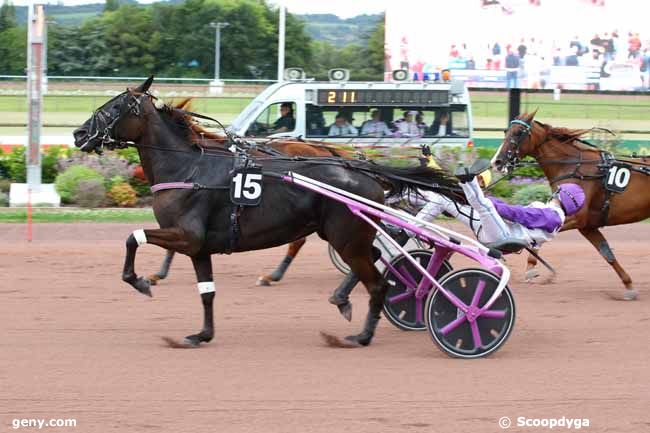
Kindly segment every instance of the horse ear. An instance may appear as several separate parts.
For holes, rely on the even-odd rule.
[[[153,83],[154,77],[152,74],[146,81],[136,88],[132,90],[135,92],[142,93],[146,93],[149,89],[152,83]]]
[[[526,114],[526,118],[529,123],[532,122],[538,110],[538,108],[536,108],[532,113]]]

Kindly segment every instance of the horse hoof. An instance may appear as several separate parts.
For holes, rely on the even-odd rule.
[[[540,274],[537,269],[534,268],[527,271],[526,270],[525,278],[525,282],[531,282],[536,278],[540,276]]]
[[[200,346],[200,342],[201,342],[198,336],[188,336],[184,338],[183,343],[186,345],[190,347],[194,347],[195,348]]]
[[[346,303],[341,305],[337,305],[338,308],[341,315],[349,322],[351,321],[352,315],[352,305],[350,302],[346,302]]]
[[[372,340],[372,336],[369,335],[365,333],[362,333],[358,335],[354,335],[345,337],[345,339],[347,342],[361,346],[368,346]]]
[[[141,293],[150,297],[152,297],[152,294],[150,289],[151,285],[151,283],[148,279],[140,277],[136,280],[136,281],[134,285],[135,288]]]
[[[146,278],[151,282],[149,283],[153,286],[157,285],[158,280],[162,279],[158,276],[154,274],[155,275],[151,275],[148,277]]]
[[[259,277],[256,283],[257,286],[271,286],[271,284],[267,277]]]
[[[283,274],[279,274],[274,272],[270,276],[270,280],[273,282],[278,282],[283,278]]]
[[[629,289],[625,290],[623,297],[624,300],[628,301],[632,301],[637,299],[638,295],[638,291],[635,289]]]

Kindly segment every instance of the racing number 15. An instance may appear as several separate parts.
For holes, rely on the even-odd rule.
[[[246,173],[238,173],[232,178],[235,186],[233,194],[236,199],[243,197],[249,200],[254,200],[260,197],[262,190],[260,181],[262,180],[262,174]]]

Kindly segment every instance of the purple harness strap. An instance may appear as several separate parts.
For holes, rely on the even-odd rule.
[[[153,185],[150,189],[152,193],[163,190],[174,189],[195,189],[195,183],[177,182],[169,182],[167,183],[161,183]]]

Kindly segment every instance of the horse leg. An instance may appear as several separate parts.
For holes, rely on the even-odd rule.
[[[265,275],[258,278],[257,285],[262,286],[270,286],[272,282],[277,282],[281,280],[292,261],[295,258],[299,251],[306,242],[306,238],[302,238],[289,244],[288,251],[283,260],[273,272],[269,275]]]
[[[213,280],[211,257],[209,254],[204,256],[192,257],[192,261],[195,271],[197,279],[197,285],[204,311],[204,320],[202,330],[198,333],[185,337],[185,342],[190,345],[196,347],[202,342],[207,342],[211,341],[214,335],[213,303],[215,295],[215,288]]]
[[[162,263],[160,270],[156,273],[149,276],[148,278],[152,285],[156,285],[159,280],[165,279],[168,275],[169,270],[174,257],[175,252],[169,249],[166,254],[165,258]]]
[[[637,298],[638,294],[637,290],[632,287],[632,281],[630,277],[620,265],[616,259],[607,241],[598,229],[579,229],[580,233],[595,247],[600,254],[612,267],[616,272],[626,288],[622,299],[629,300],[634,300]]]
[[[539,272],[536,267],[538,261],[533,255],[529,253],[527,259],[525,278],[525,282],[530,282],[540,276]]]
[[[346,320],[351,321],[352,313],[352,305],[349,300],[349,296],[351,292],[361,280],[351,271],[343,280],[339,286],[334,291],[328,300],[332,304],[336,306],[341,314]],[[381,257],[381,251],[373,245],[373,258],[375,262]]]
[[[136,252],[139,246],[148,243],[156,245],[166,249],[181,252],[191,256],[199,251],[202,243],[199,234],[188,231],[178,227],[171,228],[147,230],[137,229],[127,238],[126,245],[126,254],[122,277],[122,280],[130,284],[141,293],[151,297],[152,295],[150,289],[151,283],[147,278],[138,277],[135,271],[135,260]]]

